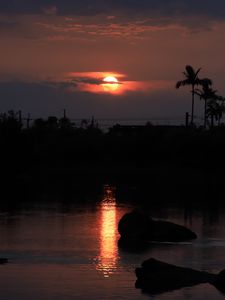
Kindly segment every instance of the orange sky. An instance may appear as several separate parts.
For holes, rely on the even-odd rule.
[[[169,116],[182,115],[190,109],[189,90],[185,88],[178,91],[174,89],[176,81],[182,79],[182,72],[186,64],[191,64],[195,68],[202,67],[201,76],[212,78],[216,89],[223,95],[225,91],[223,80],[225,73],[225,44],[223,40],[225,32],[225,20],[219,13],[221,1],[215,1],[215,11],[211,12],[209,3],[208,10],[200,11],[200,4],[193,12],[184,0],[182,4],[190,10],[184,12],[181,6],[170,15],[166,10],[170,9],[160,4],[161,11],[152,12],[153,7],[148,7],[152,1],[143,1],[143,9],[135,13],[135,6],[130,8],[130,18],[127,14],[125,5],[117,7],[105,7],[105,11],[99,10],[98,1],[92,1],[91,12],[86,14],[83,6],[79,6],[80,15],[76,13],[75,9],[68,13],[66,4],[58,0],[58,5],[43,5],[39,11],[35,12],[36,4],[21,8],[16,7],[12,13],[4,5],[4,1],[1,9],[0,3],[0,35],[1,39],[0,72],[0,95],[3,100],[2,110],[12,109],[20,109],[37,115],[48,114],[57,114],[64,107],[71,111],[71,115],[82,117],[95,113],[99,116],[121,117],[126,112],[126,116]],[[100,83],[92,80],[102,80],[106,74],[116,74],[120,83],[119,88],[114,93],[105,91]],[[112,95],[116,97],[116,103],[117,107],[111,108]],[[201,103],[197,103],[197,113],[201,116]],[[55,99],[55,88],[59,90]],[[127,109],[123,106],[127,103]],[[104,104],[108,101],[109,105]]]

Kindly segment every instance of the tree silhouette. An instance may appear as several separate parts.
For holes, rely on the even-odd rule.
[[[207,109],[206,114],[207,112],[207,117],[210,117],[211,121],[211,127],[214,127],[214,121],[215,119],[218,123],[218,126],[220,126],[221,119],[223,115],[225,112],[224,98],[223,98],[219,96],[218,97],[217,99],[212,99],[208,102],[207,107]]]
[[[6,113],[0,114],[0,132],[4,132],[7,135],[14,133],[14,134],[18,134],[21,132],[22,126],[20,119],[18,117],[18,113],[17,113],[12,110],[11,110]]]
[[[220,102],[218,108],[218,125],[219,127],[221,123],[221,119],[223,115],[225,112],[225,105],[224,101],[225,103],[225,99],[224,97],[220,97],[219,101],[220,99]]]
[[[198,76],[198,75],[201,70],[201,68],[199,68],[196,72],[193,67],[189,65],[188,64],[185,68],[185,72],[183,72],[185,79],[177,82],[176,84],[176,88],[178,89],[182,86],[190,85],[192,89],[191,91],[192,95],[192,101],[191,120],[191,124],[193,127],[194,121],[194,108],[195,92],[195,88],[196,86],[206,84],[206,83],[211,86],[212,82],[211,80],[207,78],[201,79]]]
[[[204,104],[204,127],[206,130],[207,122],[207,111],[208,101],[210,101],[211,100],[213,104],[216,100],[220,100],[221,97],[216,94],[217,92],[217,91],[212,89],[209,84],[210,83],[206,82],[202,84],[202,89],[197,89],[195,90],[195,94],[199,96],[201,100],[202,99],[203,99],[205,103]]]

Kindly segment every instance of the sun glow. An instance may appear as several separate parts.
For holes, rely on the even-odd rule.
[[[103,79],[104,84],[102,85],[105,92],[114,92],[118,90],[119,86],[119,82],[117,78],[113,76],[108,76]]]
[[[69,85],[68,91],[76,91],[87,92],[97,94],[110,94],[115,96],[124,94],[130,92],[134,92],[138,91],[143,92],[147,92],[151,90],[161,90],[165,88],[169,88],[171,86],[171,82],[167,81],[148,81],[128,80],[127,75],[121,73],[111,72],[82,72],[78,73],[72,72],[65,74],[67,81],[74,83],[74,86]]]

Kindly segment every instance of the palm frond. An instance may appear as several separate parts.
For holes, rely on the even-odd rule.
[[[218,96],[218,100],[224,102],[225,100],[225,98],[222,96]]]
[[[187,73],[186,77],[192,79],[190,80],[194,81],[196,77],[196,75],[195,71],[193,67],[189,65],[186,65],[185,70],[186,68],[186,75]]]
[[[199,99],[205,98],[202,96],[204,96],[201,90],[197,90],[197,88],[194,92],[194,94],[195,94],[201,98]]]
[[[211,86],[213,83],[211,79],[207,78],[203,78],[202,80],[201,78],[202,86],[203,84],[206,85]]]
[[[189,85],[190,83],[189,79],[184,79],[186,80],[178,81],[176,84],[176,89],[178,89],[182,86]]]
[[[201,79],[197,77],[195,80],[195,85],[200,85],[205,87],[206,89],[208,84],[208,86],[212,85],[212,80],[208,78]]]
[[[199,68],[195,73],[195,80],[197,78],[199,73],[201,70],[201,68]]]

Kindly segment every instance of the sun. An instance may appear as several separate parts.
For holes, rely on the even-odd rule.
[[[108,76],[103,79],[104,84],[103,82],[103,87],[104,91],[109,92],[114,92],[118,90],[119,86],[119,82],[117,78],[113,76]]]
[[[104,78],[103,81],[108,83],[115,84],[113,83],[118,83],[118,79],[116,77],[112,76],[108,76]]]

